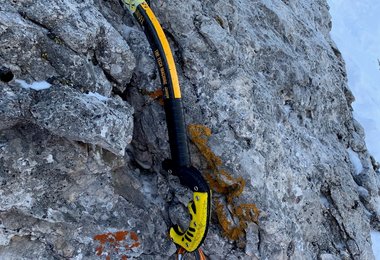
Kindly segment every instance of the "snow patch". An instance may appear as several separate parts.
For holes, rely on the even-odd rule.
[[[371,234],[372,246],[373,251],[375,258],[375,260],[380,260],[380,232],[373,230],[372,230],[370,234]]]
[[[330,209],[330,204],[327,198],[326,196],[325,198],[325,196],[321,194],[320,197],[320,202],[322,206],[328,209],[329,207]]]
[[[100,94],[96,92],[90,92],[87,94],[84,95],[91,97],[94,97],[101,101],[107,101],[109,98]]]
[[[358,186],[357,190],[359,194],[359,196],[366,198],[368,198],[369,194],[368,190],[361,186]]]
[[[53,163],[54,161],[52,154],[50,154],[44,159],[46,159],[48,163]]]
[[[108,131],[108,127],[107,126],[103,126],[101,130],[101,136],[105,138]]]
[[[294,195],[298,197],[303,195],[303,192],[301,188],[297,186],[296,185],[293,189],[294,193]]]
[[[16,79],[15,82],[19,84],[22,88],[27,89],[32,89],[38,91],[38,90],[42,90],[47,89],[51,87],[51,84],[45,81],[33,82],[32,84],[28,84],[26,81],[18,79]]]
[[[359,157],[358,154],[351,149],[347,149],[347,151],[349,155],[350,160],[354,166],[356,174],[360,174],[360,173],[363,169],[363,167]]]

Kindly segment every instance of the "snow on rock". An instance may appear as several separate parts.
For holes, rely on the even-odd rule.
[[[353,165],[355,169],[356,174],[360,174],[362,172],[363,168],[362,164],[358,155],[358,154],[351,149],[347,149],[348,154],[351,162]]]
[[[33,82],[32,84],[28,84],[26,81],[18,79],[16,79],[15,82],[19,83],[22,88],[27,89],[39,90],[43,90],[47,89],[51,87],[51,84],[45,81],[43,81]]]
[[[94,97],[101,101],[107,101],[109,98],[98,93],[94,92],[90,92],[84,95],[91,97]]]
[[[46,157],[45,158],[48,163],[53,163],[54,162],[54,158],[53,158],[52,154],[50,154]]]

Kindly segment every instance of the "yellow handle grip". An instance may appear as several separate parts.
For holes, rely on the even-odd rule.
[[[169,234],[174,243],[184,248],[186,251],[191,252],[195,251],[201,245],[205,238],[207,234],[209,220],[210,216],[211,200],[209,192],[193,192],[193,200],[188,204],[188,208],[191,218],[189,225],[186,231],[183,232],[178,225],[171,227]]]

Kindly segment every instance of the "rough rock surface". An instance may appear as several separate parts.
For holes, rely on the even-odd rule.
[[[29,82],[48,81],[52,88],[37,91],[24,89],[15,81],[0,74],[0,248],[0,259],[104,259],[107,255],[114,259],[169,259],[175,252],[175,247],[167,238],[166,233],[172,222],[186,223],[185,207],[189,195],[176,178],[161,170],[161,161],[169,156],[164,112],[161,105],[146,94],[159,88],[159,81],[148,43],[144,35],[118,1],[29,0],[11,1],[0,0],[0,66],[12,71],[14,78]],[[224,163],[224,167],[235,177],[243,177],[247,184],[237,203],[255,203],[261,212],[258,223],[248,223],[243,236],[234,242],[225,238],[215,215],[204,247],[205,254],[212,259],[373,259],[369,232],[371,228],[380,230],[380,181],[378,166],[366,149],[362,127],[353,119],[351,104],[354,99],[348,87],[343,59],[329,35],[331,22],[326,1],[230,0],[195,1],[164,0],[151,3],[167,34],[175,55],[183,93],[187,123],[207,125],[214,132],[208,143],[211,149]],[[194,166],[206,171],[205,162],[196,147],[191,147]],[[359,172],[352,161],[352,156],[358,157],[362,165]]]

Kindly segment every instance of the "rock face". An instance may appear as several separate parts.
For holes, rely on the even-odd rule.
[[[172,222],[186,223],[186,205],[189,195],[174,176],[169,175],[161,169],[161,162],[170,155],[163,107],[150,93],[160,87],[151,51],[143,33],[118,1],[29,0],[11,1],[0,0],[0,164],[0,255],[2,259],[105,259],[169,259],[177,249],[167,238],[167,231]],[[249,1],[184,1],[151,1],[152,8],[163,25],[173,49],[181,82],[187,123],[205,125],[213,131],[206,144],[220,160],[231,181],[239,178],[246,182],[242,194],[234,199],[235,205],[255,204],[261,213],[257,222],[247,222],[242,233],[235,239],[229,239],[214,207],[211,227],[203,248],[209,259],[373,259],[369,232],[371,228],[380,230],[379,167],[366,150],[361,126],[353,119],[351,104],[354,99],[348,87],[343,59],[329,35],[331,24],[326,1],[269,1],[265,0]],[[191,149],[194,166],[208,174],[207,161],[193,145]],[[29,82],[47,81],[52,87],[42,90],[24,89],[15,79]],[[228,207],[230,225],[236,225],[240,218]],[[220,201],[227,201],[222,193],[215,192],[214,197]]]

